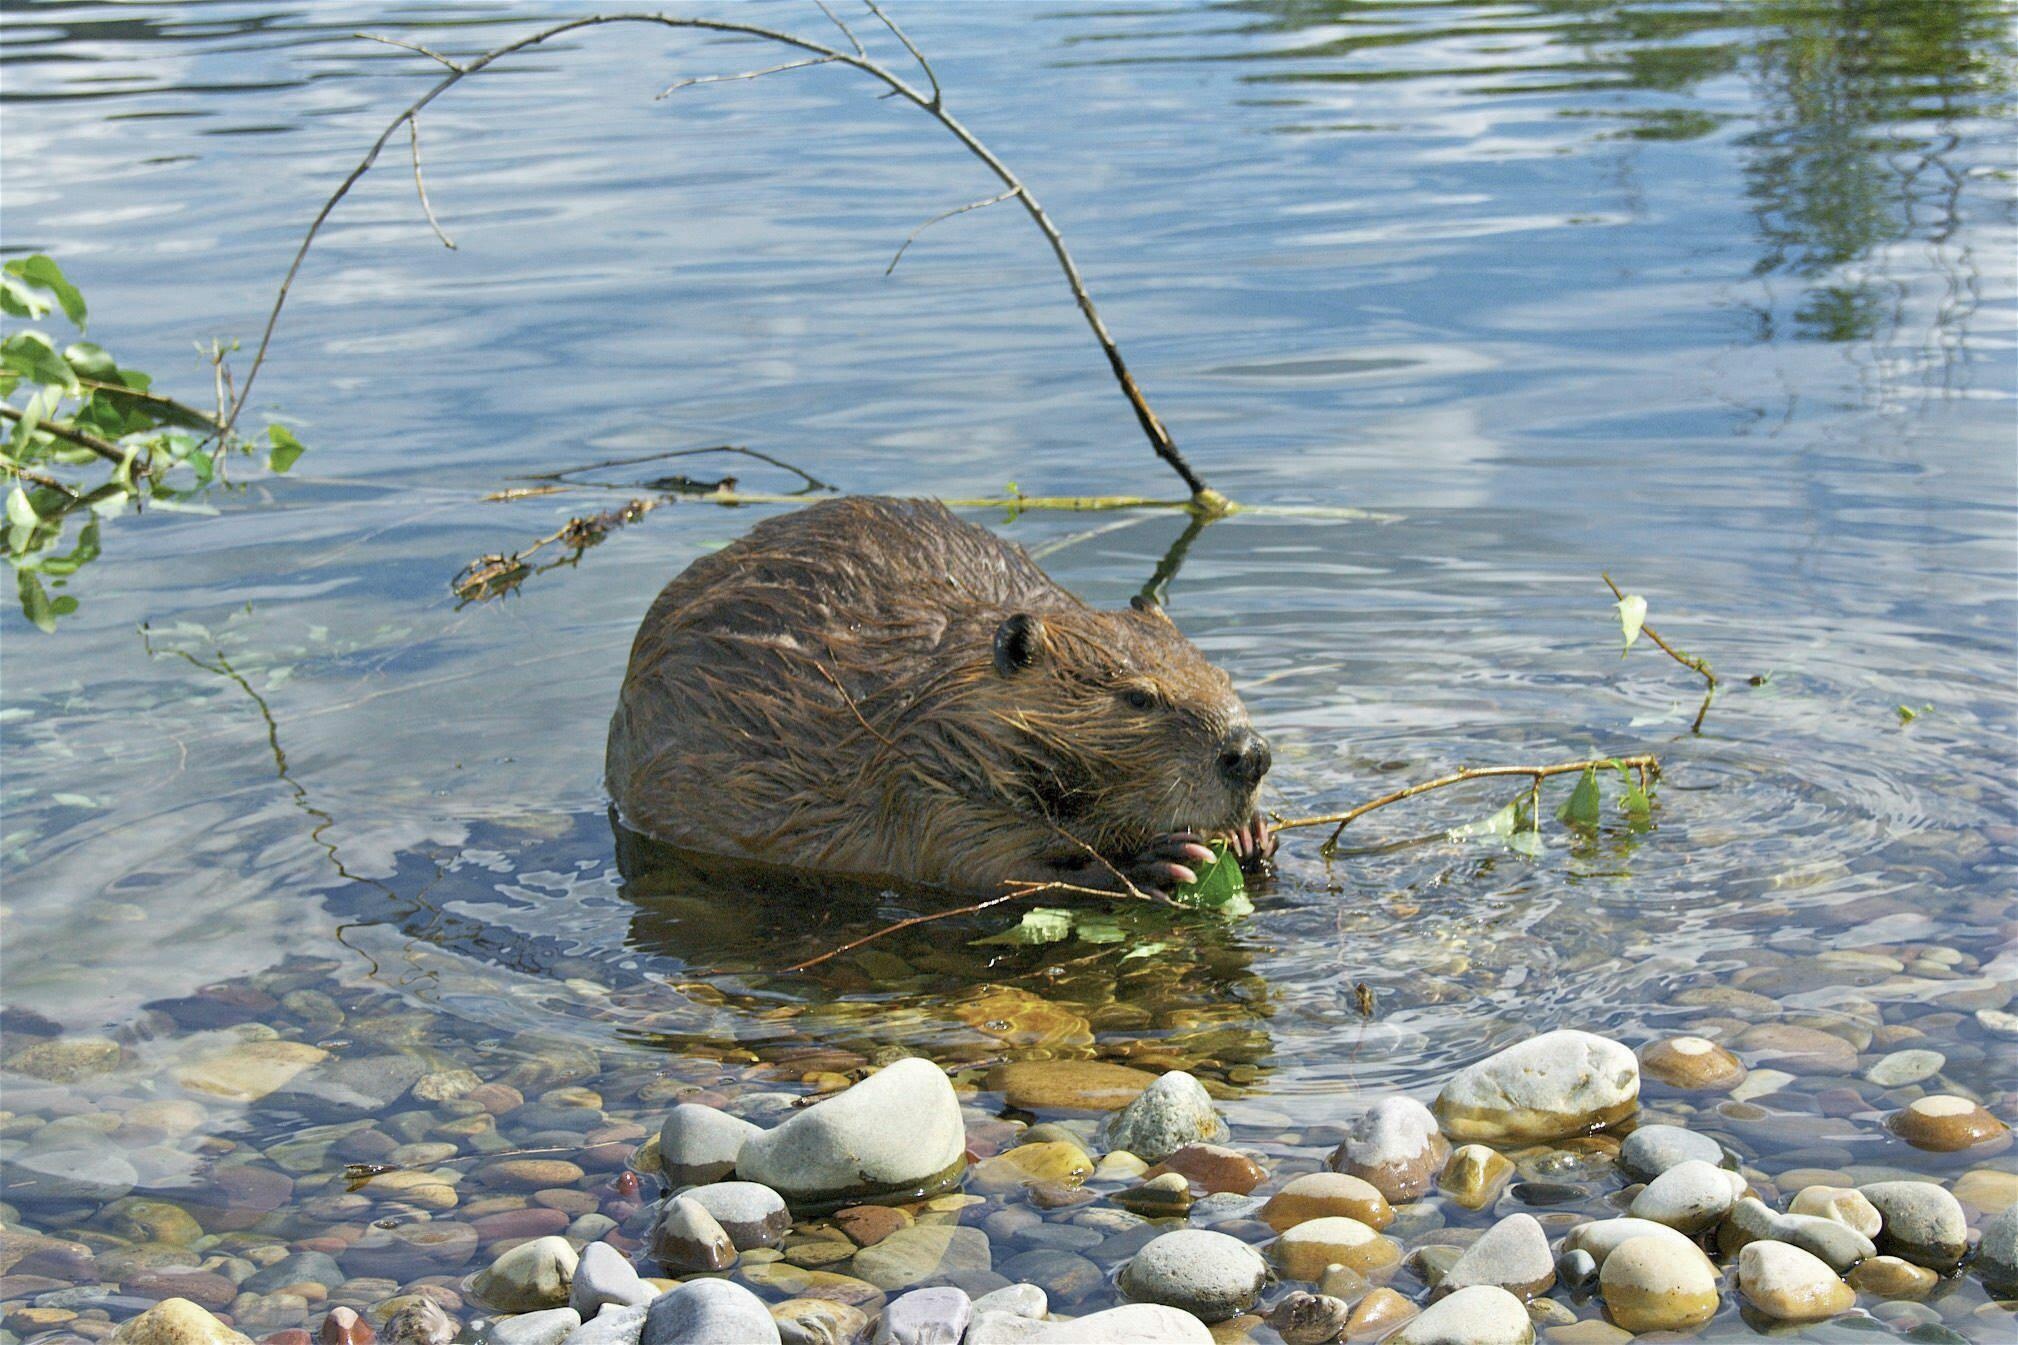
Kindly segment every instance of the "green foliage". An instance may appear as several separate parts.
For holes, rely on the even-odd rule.
[[[1615,604],[1621,626],[1623,641],[1622,657],[1629,652],[1641,633],[1647,612],[1647,601],[1643,596],[1629,593],[1625,595]]]
[[[99,519],[145,503],[166,510],[214,512],[197,497],[225,481],[225,460],[257,452],[254,442],[225,431],[217,416],[156,393],[151,375],[122,366],[103,346],[81,339],[60,346],[47,332],[30,327],[0,337],[0,397],[6,442],[0,450],[0,482],[6,486],[5,556],[16,571],[21,609],[40,630],[53,631],[59,618],[77,610],[76,597],[58,592],[79,568],[99,555]],[[0,314],[33,322],[59,311],[82,338],[89,315],[84,296],[50,257],[38,255],[10,260],[0,270]],[[305,446],[289,430],[275,424],[267,428],[269,470],[285,473],[300,458]],[[225,348],[214,343],[208,354],[222,388]],[[81,524],[74,545],[60,549],[71,522]]]
[[[1573,790],[1556,810],[1556,818],[1573,832],[1579,844],[1596,840],[1604,822],[1600,770],[1606,766],[1617,773],[1620,784],[1618,810],[1624,814],[1628,831],[1648,831],[1652,825],[1652,796],[1657,785],[1650,776],[1643,785],[1638,770],[1617,760],[1607,760],[1580,772]],[[1509,802],[1487,817],[1450,830],[1449,841],[1490,841],[1527,858],[1538,858],[1544,849],[1535,808],[1536,794],[1532,790]]]
[[[1600,823],[1600,794],[1595,767],[1582,771],[1572,793],[1557,812],[1558,821],[1594,832]]]
[[[1213,863],[1198,875],[1196,882],[1178,887],[1172,896],[1178,904],[1228,915],[1245,915],[1254,909],[1246,895],[1244,879],[1238,859],[1225,841],[1209,842],[1215,857]]]
[[[1930,704],[1924,704],[1917,708],[1902,704],[1895,707],[1895,711],[1901,726],[1909,725],[1923,715],[1931,711],[1934,707]]]

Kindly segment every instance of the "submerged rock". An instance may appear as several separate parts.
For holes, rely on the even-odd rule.
[[[113,1345],[252,1345],[247,1337],[227,1326],[203,1308],[185,1298],[173,1297],[159,1302],[122,1324],[110,1337]]]
[[[1638,1062],[1630,1051],[1618,1043],[1578,1030],[1558,1030],[1521,1042],[1458,1072],[1437,1096],[1436,1113],[1447,1133],[1461,1139],[1553,1139],[1598,1129],[1634,1112],[1639,1092]]]
[[[704,1278],[686,1282],[654,1300],[646,1311],[639,1345],[782,1345],[777,1323],[762,1300],[749,1290],[728,1280]]]
[[[471,1290],[483,1301],[501,1312],[527,1312],[566,1305],[579,1256],[564,1238],[548,1236],[522,1243],[504,1252],[473,1279]]]
[[[1207,1230],[1183,1229],[1159,1235],[1140,1249],[1122,1272],[1119,1283],[1123,1292],[1133,1300],[1181,1309],[1208,1323],[1225,1320],[1251,1307],[1267,1277],[1267,1267],[1258,1253],[1239,1239]]]

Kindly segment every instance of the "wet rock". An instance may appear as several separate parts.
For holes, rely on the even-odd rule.
[[[711,1183],[725,1179],[734,1172],[741,1150],[749,1138],[761,1133],[759,1126],[706,1105],[686,1103],[674,1107],[663,1122],[659,1135],[659,1159],[665,1177],[676,1186]]]
[[[1348,1217],[1379,1231],[1392,1223],[1395,1213],[1378,1188],[1361,1178],[1338,1172],[1305,1173],[1291,1180],[1262,1206],[1257,1217],[1280,1233],[1308,1220],[1330,1217]]]
[[[879,1289],[893,1291],[931,1283],[941,1283],[993,1267],[988,1237],[978,1228],[943,1225],[919,1225],[898,1230],[856,1254],[852,1269],[856,1276]]]
[[[912,1290],[890,1301],[886,1306],[875,1336],[876,1345],[959,1345],[974,1315],[974,1306],[968,1296],[958,1288],[945,1286]]]
[[[922,1188],[963,1165],[966,1139],[958,1102],[944,1071],[927,1060],[912,1058],[898,1061],[852,1087],[796,1114],[745,1142],[738,1159],[739,1176],[769,1187],[791,1202],[817,1204],[850,1196]]]
[[[1694,1249],[1694,1245],[1686,1236],[1667,1226],[1647,1220],[1631,1218],[1616,1218],[1581,1224],[1570,1230],[1563,1242],[1563,1252],[1583,1251],[1588,1253],[1600,1268],[1616,1248],[1633,1239],[1648,1237],[1668,1240]]]
[[[349,1306],[339,1305],[329,1311],[318,1329],[316,1338],[320,1345],[373,1345],[375,1334],[370,1324]]]
[[[1986,1215],[1995,1215],[2018,1203],[2018,1174],[1989,1168],[1976,1168],[1962,1175],[1954,1184],[1953,1193],[1963,1204]]]
[[[1267,1266],[1250,1246],[1225,1234],[1204,1230],[1184,1229],[1159,1235],[1142,1247],[1123,1270],[1119,1283],[1124,1294],[1138,1302],[1160,1304],[1187,1312],[1207,1323],[1223,1321],[1252,1306],[1267,1276]]]
[[[169,1298],[152,1306],[121,1325],[110,1337],[112,1345],[251,1345],[247,1337],[225,1325],[199,1305],[182,1298]]]
[[[1192,1143],[1217,1143],[1228,1136],[1227,1126],[1214,1109],[1210,1096],[1194,1077],[1182,1071],[1173,1071],[1157,1078],[1110,1120],[1105,1131],[1109,1149],[1123,1149],[1153,1163]]]
[[[1609,1318],[1618,1326],[1634,1333],[1688,1330],[1710,1320],[1720,1304],[1720,1279],[1706,1256],[1686,1239],[1668,1229],[1668,1236],[1632,1237],[1614,1247],[1602,1260],[1600,1289]]]
[[[639,1345],[781,1345],[777,1323],[761,1299],[742,1286],[720,1278],[688,1281],[655,1299],[646,1311]]]
[[[494,1322],[485,1338],[487,1345],[559,1345],[582,1324],[581,1315],[571,1308],[561,1307],[502,1318]]]
[[[327,1052],[304,1043],[273,1040],[241,1042],[170,1070],[174,1081],[186,1090],[235,1102],[253,1102],[263,1099],[307,1069],[329,1058]]]
[[[1079,1186],[1094,1172],[1094,1164],[1082,1148],[1074,1143],[1052,1141],[1022,1144],[975,1164],[969,1171],[965,1184],[966,1189],[982,1195],[1000,1195],[1043,1184]]]
[[[1877,1211],[1860,1192],[1852,1188],[1813,1184],[1804,1188],[1796,1194],[1789,1206],[1790,1213],[1828,1219],[1846,1226],[1868,1239],[1875,1239],[1881,1229],[1882,1221]]]
[[[1856,1072],[1857,1050],[1844,1038],[1819,1029],[1792,1024],[1775,1022],[1758,1024],[1738,1035],[1732,1043],[1738,1050],[1756,1056],[1759,1064],[1780,1066],[1799,1075],[1847,1075]]]
[[[832,1215],[832,1222],[857,1247],[871,1246],[881,1241],[890,1234],[913,1223],[912,1216],[903,1210],[888,1206],[872,1205],[860,1205],[841,1208]]]
[[[1328,1345],[1343,1334],[1351,1311],[1350,1305],[1340,1299],[1299,1290],[1291,1293],[1276,1303],[1263,1319],[1289,1345]]]
[[[1546,1233],[1535,1218],[1518,1212],[1503,1219],[1485,1231],[1456,1261],[1437,1284],[1439,1296],[1476,1285],[1493,1285],[1525,1300],[1547,1291],[1555,1282],[1555,1268]]]
[[[111,1072],[119,1066],[122,1050],[117,1042],[101,1038],[67,1037],[33,1042],[7,1056],[5,1068],[46,1082],[73,1083],[85,1078]]]
[[[648,1311],[648,1304],[628,1307],[610,1306],[601,1311],[595,1318],[586,1322],[568,1337],[564,1345],[638,1345]]]
[[[1575,1293],[1586,1293],[1597,1285],[1599,1270],[1598,1262],[1588,1250],[1565,1251],[1556,1262],[1558,1281]]]
[[[1744,1192],[1746,1183],[1740,1175],[1709,1163],[1691,1160],[1667,1169],[1636,1196],[1629,1209],[1630,1217],[1646,1219],[1672,1227],[1686,1234],[1695,1234],[1720,1222]]]
[[[382,1115],[428,1071],[425,1063],[415,1057],[394,1052],[368,1056],[355,1056],[324,1062],[291,1077],[268,1094],[271,1103],[291,1107],[313,1115],[349,1117]]]
[[[1751,1241],[1766,1240],[1785,1242],[1818,1257],[1840,1273],[1877,1251],[1871,1240],[1846,1225],[1824,1218],[1801,1214],[1778,1214],[1755,1198],[1747,1197],[1736,1203],[1718,1231],[1718,1246],[1728,1254],[1735,1254]]]
[[[1169,1172],[1127,1190],[1115,1193],[1110,1198],[1113,1203],[1124,1209],[1147,1218],[1181,1217],[1189,1211],[1194,1203],[1189,1183],[1182,1174]]]
[[[1926,1296],[1939,1282],[1939,1276],[1932,1271],[1893,1256],[1881,1255],[1866,1259],[1851,1270],[1847,1276],[1850,1286],[1860,1293],[1888,1300],[1917,1300]]]
[[[242,1282],[242,1289],[255,1293],[267,1293],[300,1284],[320,1284],[326,1291],[343,1284],[347,1276],[333,1257],[319,1251],[304,1251],[290,1254],[257,1271]]]
[[[1044,1318],[1049,1308],[1047,1294],[1034,1284],[1012,1284],[982,1295],[972,1301],[976,1314],[983,1312],[1004,1312],[1036,1320]]]
[[[1064,1321],[1040,1322],[1008,1313],[992,1312],[977,1314],[963,1345],[1213,1345],[1215,1335],[1196,1317],[1177,1308],[1139,1302]]]
[[[644,1283],[631,1263],[613,1247],[604,1242],[591,1242],[583,1248],[571,1281],[569,1304],[583,1321],[593,1319],[605,1305],[634,1306],[647,1303],[657,1294],[654,1289]]]
[[[674,1276],[721,1271],[737,1260],[737,1249],[732,1239],[708,1210],[699,1203],[684,1196],[673,1196],[662,1205],[646,1240],[649,1256]]]
[[[739,1252],[776,1245],[793,1222],[782,1197],[766,1186],[750,1181],[728,1181],[693,1187],[680,1193],[680,1197],[698,1204],[714,1218]]]
[[[568,1302],[572,1278],[579,1260],[576,1251],[560,1237],[543,1237],[514,1247],[499,1256],[471,1282],[472,1292],[497,1311],[518,1313],[562,1306]]]
[[[1219,1145],[1201,1143],[1183,1146],[1147,1171],[1144,1178],[1153,1179],[1167,1172],[1178,1173],[1208,1194],[1227,1193],[1247,1195],[1266,1178],[1266,1170],[1252,1158],[1236,1150]]]
[[[1819,1320],[1837,1315],[1854,1306],[1855,1293],[1827,1264],[1803,1250],[1781,1242],[1762,1240],[1745,1245],[1739,1257],[1739,1290],[1756,1311],[1778,1320],[1795,1321]]]
[[[999,1065],[987,1074],[986,1088],[1002,1093],[1008,1106],[1032,1110],[1110,1111],[1120,1109],[1140,1095],[1158,1076],[1146,1071],[1108,1062],[1073,1060],[1022,1060]]]
[[[1015,1255],[1000,1266],[999,1271],[1004,1277],[1035,1284],[1047,1295],[1047,1300],[1077,1301],[1103,1288],[1106,1280],[1100,1267],[1083,1255],[1064,1250],[1041,1247]]]
[[[1476,1285],[1455,1292],[1429,1306],[1386,1339],[1385,1345],[1530,1345],[1534,1338],[1533,1325],[1523,1301],[1504,1290],[1490,1285]]]
[[[1348,1136],[1329,1159],[1332,1169],[1363,1179],[1380,1191],[1387,1201],[1397,1204],[1411,1201],[1429,1191],[1449,1154],[1449,1146],[1429,1109],[1410,1097],[1394,1096],[1378,1100],[1354,1124]]]
[[[10,1155],[0,1173],[0,1187],[11,1201],[79,1201],[102,1204],[125,1197],[141,1179],[134,1165],[109,1145],[28,1150]]]
[[[2007,1208],[1983,1225],[1975,1267],[1976,1272],[1994,1292],[2007,1293],[2018,1292],[2018,1204]]]
[[[1491,1204],[1515,1170],[1514,1164],[1502,1154],[1483,1145],[1467,1143],[1453,1151],[1438,1180],[1438,1187],[1456,1203],[1470,1210],[1480,1210]]]
[[[868,1314],[853,1305],[822,1299],[794,1298],[781,1303],[772,1304],[769,1309],[779,1331],[782,1345],[867,1345],[871,1337],[871,1320]]]
[[[1651,1181],[1669,1169],[1693,1160],[1719,1166],[1725,1157],[1721,1145],[1707,1136],[1673,1125],[1647,1125],[1635,1130],[1622,1144],[1617,1159],[1619,1166],[1632,1176],[1643,1181]]]
[[[1306,1221],[1295,1225],[1270,1244],[1270,1255],[1285,1278],[1311,1282],[1318,1281],[1328,1265],[1339,1264],[1362,1274],[1392,1266],[1402,1258],[1399,1245],[1357,1220],[1334,1216]]]
[[[1934,1077],[1946,1066],[1947,1060],[1941,1052],[1928,1049],[1907,1049],[1887,1054],[1872,1064],[1864,1073],[1866,1080],[1885,1088],[1897,1088],[1923,1082]]]
[[[352,1275],[374,1276],[387,1275],[403,1281],[418,1275],[459,1269],[477,1252],[480,1236],[470,1224],[436,1220],[425,1223],[402,1224],[390,1229],[371,1228],[339,1253],[344,1269]]]
[[[1953,1267],[1967,1251],[1967,1224],[1963,1211],[1953,1196],[1936,1184],[1913,1181],[1889,1181],[1866,1184],[1858,1188],[1880,1214],[1883,1224],[1877,1248],[1919,1265],[1945,1272]]]
[[[1695,1036],[1678,1036],[1655,1041],[1640,1049],[1638,1056],[1643,1076],[1675,1091],[1722,1093],[1736,1088],[1746,1077],[1746,1067],[1729,1051],[1707,1039]]]
[[[472,1071],[458,1067],[424,1073],[410,1088],[410,1095],[421,1101],[433,1103],[447,1102],[462,1098],[482,1083],[480,1077]]]
[[[1448,1135],[1466,1140],[1551,1139],[1595,1130],[1630,1115],[1637,1106],[1639,1083],[1638,1062],[1630,1051],[1613,1041],[1577,1030],[1558,1030],[1529,1039],[1463,1069],[1447,1083],[1437,1099],[1436,1114]]]
[[[573,1186],[583,1180],[585,1172],[577,1163],[555,1158],[510,1158],[489,1163],[478,1171],[477,1178],[486,1186],[496,1190],[532,1192],[545,1188]]]
[[[1347,1323],[1346,1340],[1352,1342],[1380,1340],[1419,1312],[1417,1306],[1393,1289],[1382,1287],[1373,1289],[1355,1305]]]
[[[1917,1148],[1940,1152],[1979,1148],[1985,1153],[1997,1152],[2010,1144],[2011,1132],[2005,1124],[1975,1101],[1950,1095],[1930,1095],[1918,1099],[1889,1118],[1888,1125],[1892,1131]]]
[[[379,1334],[382,1345],[449,1345],[460,1333],[462,1325],[432,1298],[421,1296],[404,1303],[389,1314],[382,1323]]]

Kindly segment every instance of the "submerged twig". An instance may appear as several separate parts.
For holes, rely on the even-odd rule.
[[[489,553],[469,563],[451,581],[451,590],[462,602],[481,601],[516,589],[532,572],[526,559],[550,545],[562,544],[572,548],[575,557],[601,542],[610,532],[637,521],[665,502],[658,499],[638,498],[621,507],[590,516],[574,516],[557,529],[514,553]]]
[[[1652,626],[1643,623],[1639,631],[1671,658],[1704,678],[1706,686],[1704,697],[1692,722],[1690,733],[1699,734],[1706,715],[1720,685],[1719,679],[1707,661],[1677,649],[1658,634]],[[1600,575],[1616,600],[1623,602],[1626,596],[1606,572]]]
[[[1212,514],[1230,511],[1231,503],[1194,471],[1141,391],[1097,309],[1058,228],[1021,179],[943,105],[943,92],[928,60],[903,31],[873,0],[865,0],[870,11],[897,39],[918,64],[930,87],[924,91],[865,54],[854,33],[829,10],[825,10],[855,50],[844,51],[807,37],[747,23],[642,12],[583,16],[532,32],[462,63],[397,39],[373,38],[394,46],[416,50],[446,67],[446,75],[395,116],[315,213],[278,287],[245,379],[218,432],[220,442],[229,438],[268,354],[283,309],[309,251],[334,210],[375,163],[393,134],[458,83],[504,58],[577,31],[612,24],[637,24],[748,37],[805,52],[814,60],[793,64],[842,64],[885,84],[888,95],[902,98],[929,114],[990,171],[1022,206],[1045,239],[1086,322],[1154,452],[1185,482],[1193,509]]]

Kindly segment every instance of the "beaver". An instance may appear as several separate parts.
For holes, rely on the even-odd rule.
[[[680,848],[811,871],[970,893],[995,893],[1014,880],[1168,892],[1213,859],[1205,841],[1224,839],[1250,868],[1272,856],[1273,838],[1255,803],[1272,756],[1226,676],[1183,636],[1159,604],[1139,597],[1124,611],[1097,611],[1058,585],[1020,548],[928,501],[852,496],[763,521],[730,546],[696,560],[658,594],[636,636],[606,745],[606,782],[622,824]]]

